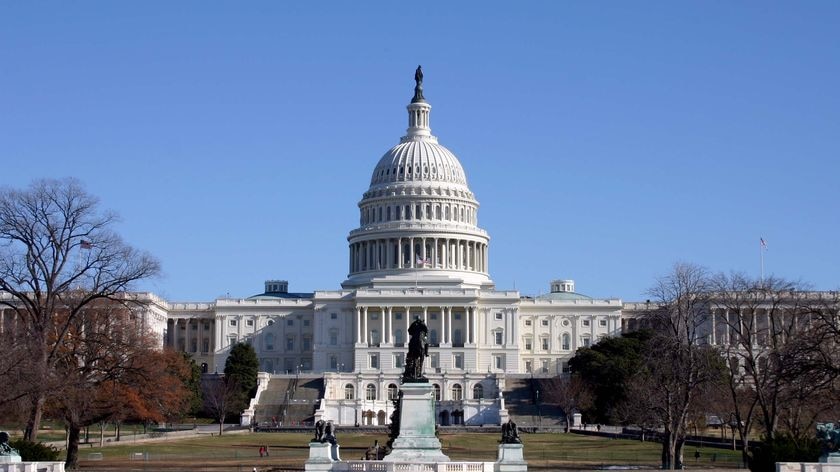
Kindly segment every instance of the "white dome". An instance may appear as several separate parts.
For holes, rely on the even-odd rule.
[[[383,155],[374,169],[371,181],[371,186],[402,182],[422,181],[427,182],[443,182],[463,185],[467,185],[465,174],[460,163],[453,153],[443,146],[430,139],[426,138],[405,140],[392,148]]]

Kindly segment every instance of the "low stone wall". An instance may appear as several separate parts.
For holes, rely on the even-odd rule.
[[[840,462],[816,463],[777,462],[776,465],[776,472],[840,472]]]
[[[65,472],[64,462],[18,462],[16,463],[0,463],[0,472]]]

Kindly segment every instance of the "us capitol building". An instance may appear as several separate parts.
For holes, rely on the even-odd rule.
[[[548,294],[525,298],[516,290],[498,290],[489,274],[490,235],[478,225],[479,202],[468,186],[466,173],[457,157],[430,132],[431,105],[423,97],[422,72],[418,67],[414,97],[408,106],[408,129],[397,145],[388,150],[373,168],[370,184],[359,203],[359,226],[348,234],[348,276],[339,289],[294,294],[285,280],[268,280],[262,294],[242,299],[221,298],[211,302],[193,303],[168,302],[149,294],[158,331],[167,346],[190,353],[206,373],[222,372],[231,345],[244,341],[253,345],[261,364],[261,386],[306,374],[322,379],[322,396],[313,409],[313,415],[342,424],[385,424],[403,372],[409,322],[419,316],[429,327],[430,354],[425,363],[426,375],[435,386],[442,423],[497,424],[507,418],[501,393],[508,378],[535,375],[554,375],[564,372],[576,349],[621,333],[622,302],[618,299],[594,299],[576,292],[573,280],[551,280]]]

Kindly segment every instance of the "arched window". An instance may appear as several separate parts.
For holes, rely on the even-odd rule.
[[[473,399],[483,399],[484,397],[484,390],[482,385],[480,384],[476,384],[473,388]]]
[[[420,204],[415,205],[415,209],[416,219],[421,220],[419,219],[423,219],[423,217]]]
[[[382,211],[382,207],[380,205],[377,210],[378,216],[377,221],[380,222],[382,221],[383,217]]]
[[[387,207],[386,208],[386,221],[391,221],[391,207],[389,206]]]
[[[367,400],[371,401],[376,400],[376,386],[373,384],[368,384],[366,387],[366,400]]]
[[[446,206],[444,212],[445,218],[446,220],[450,220],[450,210],[449,206]]]
[[[441,393],[440,386],[437,384],[433,384],[434,388],[434,393],[436,402],[441,400]]]
[[[451,388],[451,399],[454,401],[459,401],[463,399],[462,390],[462,388],[460,384],[454,384]]]
[[[440,206],[435,206],[435,219],[440,220],[441,218],[441,213]]]
[[[568,333],[564,333],[562,336],[562,349],[565,350],[570,350],[571,337]]]
[[[388,387],[388,399],[391,400],[396,400],[398,397],[398,387],[394,384],[389,384]]]
[[[344,396],[345,400],[353,400],[355,395],[354,394],[354,387],[353,385],[349,383],[345,385],[344,390]]]

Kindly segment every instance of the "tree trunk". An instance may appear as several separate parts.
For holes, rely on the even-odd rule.
[[[45,401],[45,397],[44,393],[40,391],[34,395],[31,402],[29,418],[28,418],[24,434],[24,440],[32,442],[36,442],[38,433],[39,430],[43,412],[43,408]]]
[[[223,414],[219,419],[220,423],[219,430],[219,435],[221,436],[223,432],[224,419],[225,417]]]
[[[100,422],[100,447],[104,447],[104,438],[105,426],[105,422]]]
[[[67,470],[78,469],[78,453],[81,430],[80,426],[76,424],[70,424],[68,428],[69,433],[68,440],[65,467]]]
[[[565,420],[566,425],[565,432],[568,433],[570,432],[571,428],[571,422],[567,414],[566,416],[566,422]]]

